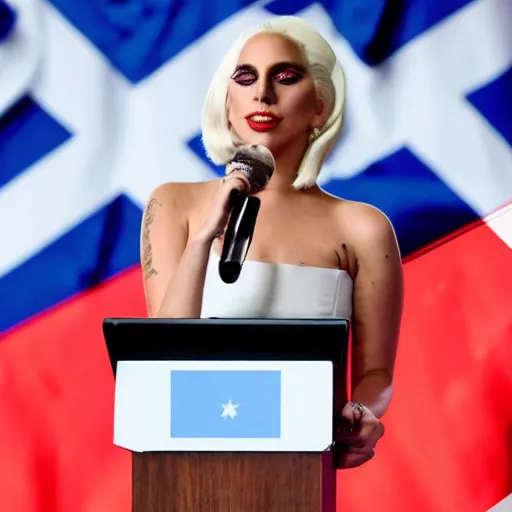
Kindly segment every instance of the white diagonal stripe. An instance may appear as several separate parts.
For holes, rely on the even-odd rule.
[[[512,510],[512,494],[509,494],[509,495],[497,504],[487,511],[488,512],[511,512]]]
[[[30,90],[40,63],[41,55],[42,30],[39,22],[39,2],[35,0],[8,0],[17,15],[15,28],[0,45],[0,117],[14,104],[24,96]]]
[[[347,70],[348,91],[347,120],[350,129],[330,161],[324,180],[336,176],[351,176],[358,173],[371,163],[390,154],[402,145],[407,145],[430,166],[433,171],[481,215],[485,214],[512,197],[512,151],[508,144],[496,131],[463,97],[499,76],[512,66],[512,10],[507,8],[510,0],[478,0],[461,9],[422,35],[413,40],[380,66],[372,69],[357,61],[349,45],[336,37],[329,16],[319,7],[307,11],[305,17],[322,28]]]
[[[499,209],[486,217],[485,221],[490,229],[512,250],[512,202],[507,205]]]

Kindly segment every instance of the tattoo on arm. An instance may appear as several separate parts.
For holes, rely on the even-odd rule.
[[[146,279],[158,274],[153,265],[153,259],[152,248],[149,236],[150,232],[150,226],[153,222],[154,219],[153,212],[155,206],[161,206],[161,204],[153,197],[148,204],[144,213],[142,236],[142,266],[144,275]]]

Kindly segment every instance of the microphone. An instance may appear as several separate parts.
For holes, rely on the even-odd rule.
[[[247,145],[239,147],[232,160],[227,166],[228,172],[241,171],[247,178],[251,186],[249,192],[233,191],[231,198],[232,207],[228,224],[225,234],[223,248],[219,263],[219,275],[225,283],[232,284],[238,279],[252,240],[255,225],[261,202],[259,198],[249,195],[257,192],[266,187],[274,171],[275,161],[270,151],[262,145]]]

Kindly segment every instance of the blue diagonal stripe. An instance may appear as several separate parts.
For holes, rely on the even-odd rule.
[[[0,0],[0,42],[9,35],[12,31],[14,27],[16,20],[16,13],[4,0]]]
[[[275,0],[266,5],[266,9],[276,15],[289,14],[295,14],[315,3],[321,4],[330,15],[336,28],[348,41],[360,59],[370,65],[378,64],[390,56],[406,44],[474,0],[425,0],[419,1],[383,0]]]
[[[47,113],[29,96],[25,96],[0,118],[0,186],[4,185],[21,173],[27,168],[58,147],[71,137],[71,133],[67,130]]]
[[[497,132],[499,132],[512,148],[512,65],[507,71],[500,76],[483,87],[469,94],[467,98],[470,103],[481,113]],[[512,198],[512,190],[510,194]],[[508,171],[512,172],[512,169]]]
[[[133,83],[136,83],[149,75],[166,62],[227,18],[255,2],[255,0],[135,0],[128,1],[96,0],[50,0],[55,7],[107,57],[114,67]]]
[[[370,203],[383,211],[390,219],[395,227],[402,254],[405,257],[480,217],[472,209],[407,148],[403,148],[384,159],[374,163],[358,175],[348,179],[334,179],[325,186],[325,190],[343,198]]]
[[[78,293],[86,290],[121,271],[139,262],[139,239],[142,210],[123,195],[111,203],[94,214],[33,257],[0,279],[0,332]]]

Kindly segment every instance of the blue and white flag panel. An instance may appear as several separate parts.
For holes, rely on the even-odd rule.
[[[246,438],[263,439],[270,438],[281,439],[281,370],[195,370],[171,370],[170,378],[171,394],[171,416],[170,435],[172,439],[189,438]]]
[[[395,225],[404,257],[507,202],[512,197],[512,10],[510,0],[420,0],[413,2],[390,2],[383,0],[287,0],[211,2],[203,0],[182,2],[142,0],[123,2],[75,0],[0,0],[0,219],[0,240],[4,241],[0,255],[0,330],[8,328],[98,283],[138,262],[141,209],[152,189],[163,182],[205,180],[222,172],[207,161],[200,143],[200,113],[208,83],[222,55],[240,32],[277,14],[296,14],[312,22],[332,44],[347,74],[347,112],[344,136],[327,162],[320,181],[327,191],[346,198],[370,202],[383,210]]]
[[[117,368],[114,425],[114,441],[116,445],[138,451],[161,450],[182,451],[323,451],[331,444],[332,436],[333,396],[332,391],[333,374],[331,362],[184,362],[152,361],[146,362],[120,362]]]

